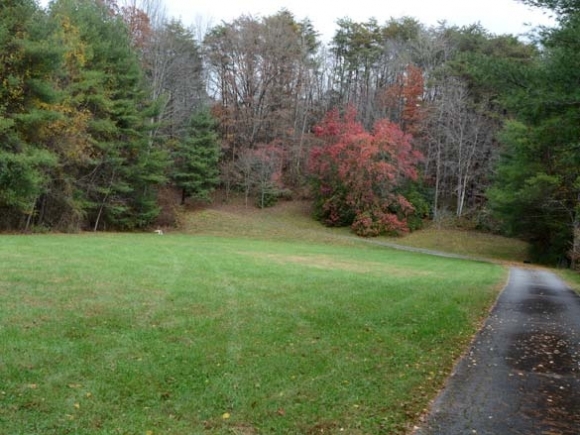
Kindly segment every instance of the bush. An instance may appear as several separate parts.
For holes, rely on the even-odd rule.
[[[375,237],[381,235],[399,235],[408,232],[409,230],[405,220],[400,220],[398,216],[395,214],[378,210],[374,210],[372,211],[367,211],[357,214],[351,226],[352,231],[356,234],[363,237]]]
[[[422,182],[408,182],[401,190],[402,195],[405,197],[415,210],[407,215],[407,224],[411,232],[423,228],[424,224],[424,221],[430,217],[432,212],[431,201],[432,194],[431,189],[427,188]]]

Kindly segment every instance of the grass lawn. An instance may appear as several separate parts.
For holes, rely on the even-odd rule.
[[[441,258],[333,240],[329,233],[317,242],[308,229],[301,229],[307,240],[283,236],[266,240],[244,237],[180,234],[131,234],[0,236],[0,434],[117,434],[398,434],[407,431],[433,398],[505,282],[507,271],[498,265]]]

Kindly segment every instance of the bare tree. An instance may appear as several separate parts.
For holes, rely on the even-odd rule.
[[[147,16],[152,26],[152,27],[156,27],[166,20],[167,14],[166,7],[163,0],[121,0],[119,5],[123,8],[130,9],[137,9],[143,11]]]
[[[177,138],[181,137],[193,113],[207,102],[207,98],[200,49],[195,39],[193,30],[185,27],[180,21],[171,20],[162,23],[155,30],[150,50],[147,55],[147,63],[154,100],[159,102],[158,114],[155,120],[157,126],[156,135]]]
[[[428,176],[434,180],[435,192],[434,204],[436,217],[441,208],[442,198],[450,205],[454,200],[455,215],[459,217],[463,215],[468,197],[475,199],[482,189],[482,182],[489,172],[489,167],[493,160],[493,137],[494,125],[483,109],[473,102],[465,83],[456,78],[450,77],[438,85],[436,96],[432,102],[427,130],[428,163],[425,168]]]
[[[259,144],[269,144],[276,140],[281,143],[285,155],[291,158],[304,159],[305,133],[313,121],[309,115],[313,109],[313,95],[311,86],[314,82],[317,63],[314,55],[317,48],[316,34],[308,21],[297,22],[290,12],[282,10],[276,14],[260,19],[250,16],[243,16],[228,24],[219,25],[211,30],[205,38],[205,49],[210,81],[210,95],[219,102],[214,112],[221,122],[221,132],[227,159],[234,161],[240,157],[246,149],[254,149]],[[299,171],[301,163],[293,167],[293,172]]]

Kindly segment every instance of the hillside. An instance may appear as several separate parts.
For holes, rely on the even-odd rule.
[[[328,228],[313,219],[310,201],[294,201],[282,202],[272,208],[260,209],[250,204],[246,207],[243,200],[235,199],[227,202],[218,200],[206,207],[191,208],[180,215],[180,230],[186,233],[219,236],[229,236],[285,240],[300,240],[318,242],[329,242],[341,244],[353,244],[370,240],[409,247],[441,251],[449,253],[501,261],[521,263],[527,259],[528,244],[519,240],[476,231],[459,230],[439,227],[430,223],[423,229],[401,237],[379,237],[371,239],[357,238],[346,228]]]

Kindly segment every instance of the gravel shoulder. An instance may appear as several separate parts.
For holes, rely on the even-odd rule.
[[[436,399],[424,423],[414,431],[414,435],[461,435],[465,434],[494,435],[524,434],[577,435],[580,431],[580,298],[552,273],[542,270],[512,268],[510,279],[481,331],[475,338],[470,349],[457,365],[445,388]]]

